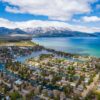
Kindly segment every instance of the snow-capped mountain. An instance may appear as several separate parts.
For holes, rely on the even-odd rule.
[[[24,29],[24,31],[29,33],[34,34],[34,32],[39,32],[44,33],[49,31],[54,32],[52,31],[57,31],[61,32],[59,31],[70,30],[71,32],[71,29],[60,27],[38,27],[36,28],[28,28]]]
[[[95,37],[99,36],[100,38],[100,33],[93,33],[95,34],[85,33],[81,32],[72,30],[68,28],[62,27],[41,27],[33,28],[19,29],[20,28],[13,29],[9,29],[4,27],[0,27],[0,39],[11,40],[28,40],[33,38],[31,37]]]
[[[68,28],[63,27],[65,28],[61,27],[39,27],[37,28],[29,28],[23,29],[24,31],[28,33],[33,34],[33,36],[38,37],[77,37],[75,36],[80,37],[86,37],[97,36],[95,34],[85,33],[72,30]]]

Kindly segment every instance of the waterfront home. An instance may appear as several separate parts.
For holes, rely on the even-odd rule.
[[[18,80],[14,82],[14,89],[18,91],[18,90],[21,91],[23,83],[23,81],[19,79]]]
[[[25,83],[24,82],[21,90],[21,94],[24,96],[25,96],[30,93],[34,90],[34,87],[30,84],[26,82]]]
[[[88,84],[90,79],[89,77],[85,77],[84,82],[86,84]]]
[[[84,86],[82,84],[78,86],[77,90],[81,92],[84,90]]]

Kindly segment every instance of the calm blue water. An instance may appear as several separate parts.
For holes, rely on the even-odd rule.
[[[88,55],[98,57],[100,57],[100,38],[91,38],[93,37],[85,38],[79,38],[77,37],[71,38],[65,37],[67,38],[33,38],[32,42],[33,41],[37,43],[46,47],[51,48],[62,51],[70,53],[75,53],[84,55]]]
[[[0,72],[2,69],[3,71],[5,67],[3,66],[5,65],[0,63]]]
[[[20,56],[16,58],[16,62],[17,61],[24,63],[25,61],[26,60],[33,57],[37,57],[41,54],[48,54],[48,52],[43,50],[44,51],[34,52],[31,54],[27,56]]]

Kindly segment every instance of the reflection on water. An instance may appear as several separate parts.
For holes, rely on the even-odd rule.
[[[100,38],[91,38],[93,37],[85,38],[76,38],[78,37],[71,38],[65,37],[67,38],[33,38],[32,42],[33,41],[40,44],[41,45],[46,46],[44,47],[52,48],[58,50],[67,52],[72,53],[76,53],[80,54],[89,55],[93,56],[100,57]]]

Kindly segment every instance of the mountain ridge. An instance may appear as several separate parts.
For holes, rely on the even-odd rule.
[[[45,28],[37,27],[39,28],[28,28],[23,30],[28,33],[33,34],[34,37],[96,37],[97,36],[94,32],[93,34],[89,33],[81,32],[72,30],[68,28],[57,28],[51,27],[47,28],[49,27]]]
[[[14,39],[16,40],[27,39],[25,40],[30,39],[31,41],[32,37],[100,37],[100,33],[99,32],[95,33],[88,33],[76,31],[72,30],[68,28],[56,27],[47,27],[45,28],[41,27],[33,28],[19,29],[20,28],[11,29],[4,27],[0,27],[0,39],[4,39],[11,40],[9,39],[13,40],[11,39],[15,40]]]
[[[31,40],[32,38],[30,34],[28,34],[24,31],[18,28],[12,29],[11,29],[4,27],[0,27],[0,40],[14,41],[28,40]]]

